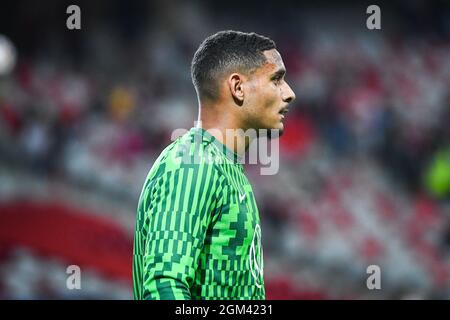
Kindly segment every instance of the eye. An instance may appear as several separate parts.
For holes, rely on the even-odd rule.
[[[282,78],[281,76],[274,76],[272,79],[272,80],[275,84],[279,84],[281,82]]]

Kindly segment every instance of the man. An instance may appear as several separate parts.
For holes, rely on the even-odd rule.
[[[282,123],[289,103],[295,99],[295,95],[284,79],[285,67],[273,41],[257,34],[232,31],[222,31],[207,38],[196,51],[192,64],[192,77],[199,101],[199,125],[177,139],[162,152],[150,171],[144,184],[138,205],[133,262],[133,286],[135,299],[265,299],[260,219],[252,189],[244,173],[241,160],[251,141],[243,134],[246,130],[275,129],[282,133],[284,128]]]

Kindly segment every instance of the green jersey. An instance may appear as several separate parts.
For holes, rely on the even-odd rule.
[[[260,219],[252,188],[244,173],[243,166],[237,155],[231,151],[206,131],[200,128],[192,128],[189,132],[178,138],[163,151],[150,170],[143,187],[138,204],[133,256],[133,290],[135,299],[265,299]]]

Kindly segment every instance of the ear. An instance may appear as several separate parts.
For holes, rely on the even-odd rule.
[[[231,94],[235,102],[240,106],[243,104],[244,98],[244,89],[243,82],[244,80],[243,75],[236,73],[232,73],[228,78],[228,79],[227,83]]]

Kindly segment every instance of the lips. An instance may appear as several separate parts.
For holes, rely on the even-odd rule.
[[[289,110],[290,109],[286,107],[282,109],[279,111],[279,115],[280,114],[284,117],[288,112]]]

